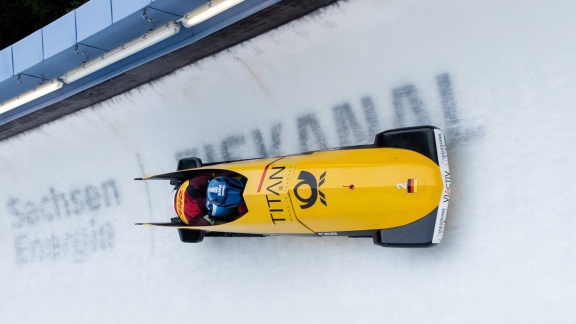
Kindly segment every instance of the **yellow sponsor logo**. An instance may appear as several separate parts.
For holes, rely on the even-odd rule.
[[[189,181],[187,180],[182,184],[177,193],[176,197],[175,206],[176,212],[180,219],[186,224],[188,224],[188,220],[186,219],[184,211],[185,201],[185,194],[186,190],[189,185]]]

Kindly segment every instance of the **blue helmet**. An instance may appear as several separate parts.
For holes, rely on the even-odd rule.
[[[242,192],[243,190],[243,185],[241,181],[235,178],[220,176],[210,181],[207,190],[207,208],[213,216],[226,216],[230,214],[239,206],[243,204]],[[219,215],[212,214],[214,213],[221,214]]]

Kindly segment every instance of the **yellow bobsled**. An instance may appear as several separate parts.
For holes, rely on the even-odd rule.
[[[389,130],[376,135],[374,144],[303,153],[297,155],[219,163],[202,164],[199,158],[182,159],[178,166],[178,171],[149,177],[137,178],[137,180],[161,179],[170,180],[174,184],[193,178],[195,174],[209,171],[216,175],[224,173],[236,175],[243,183],[242,199],[248,209],[243,215],[223,224],[208,226],[189,226],[177,220],[169,223],[139,223],[139,225],[165,226],[178,228],[181,240],[185,242],[201,242],[204,237],[217,236],[238,237],[280,235],[297,235],[371,237],[376,245],[403,247],[420,247],[433,246],[441,241],[444,231],[444,226],[450,195],[450,174],[445,137],[440,129],[430,126],[417,127]]]

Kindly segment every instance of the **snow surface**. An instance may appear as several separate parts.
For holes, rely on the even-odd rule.
[[[0,275],[0,323],[313,323],[576,323],[575,294],[576,201],[568,190],[574,181],[574,107],[576,100],[576,30],[574,1],[347,0],[88,109],[0,143]],[[131,178],[173,170],[181,156],[194,155],[210,160],[282,154],[318,148],[370,142],[375,131],[430,122],[445,129],[449,138],[453,193],[443,242],[431,249],[389,249],[377,247],[368,239],[279,237],[240,239],[206,239],[201,245],[182,244],[173,230],[133,226],[137,221],[166,221],[170,216],[170,186],[165,182],[135,182]]]

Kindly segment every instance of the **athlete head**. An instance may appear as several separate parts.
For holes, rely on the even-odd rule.
[[[236,208],[243,203],[242,195],[243,185],[241,181],[235,178],[229,177],[219,176],[210,181],[207,190],[207,200],[213,204],[220,207]]]

